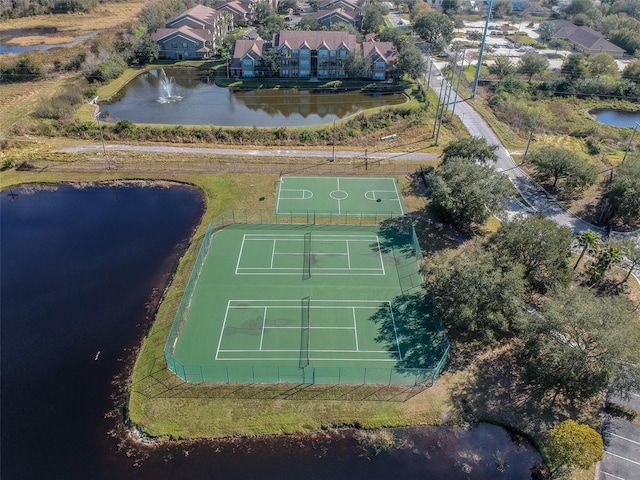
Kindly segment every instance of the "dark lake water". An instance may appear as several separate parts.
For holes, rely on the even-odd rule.
[[[629,111],[609,109],[599,109],[589,112],[595,116],[597,121],[603,124],[619,127],[634,127],[636,122],[640,122],[640,111],[632,112],[634,111]]]
[[[128,83],[117,100],[101,105],[101,111],[108,113],[108,121],[128,120],[135,123],[197,125],[279,127],[317,125],[345,117],[368,108],[404,103],[407,99],[403,94],[371,95],[356,91],[327,94],[295,89],[261,89],[233,92],[209,82],[206,75],[189,68],[167,68],[164,76],[161,70],[154,69],[140,75]]]
[[[529,468],[541,458],[528,444],[514,441],[504,429],[484,423],[473,429],[427,427],[395,430],[401,447],[378,455],[366,451],[347,431],[302,437],[290,436],[170,444],[131,456],[129,449],[118,450],[119,439],[108,434],[121,420],[104,416],[113,409],[113,378],[123,372],[128,350],[137,344],[149,326],[148,302],[163,288],[203,211],[203,199],[196,189],[180,186],[165,188],[117,185],[79,189],[72,186],[15,188],[0,192],[0,301],[2,306],[0,326],[1,386],[0,478],[4,480],[41,479],[139,479],[143,480],[204,479],[386,479],[399,475],[405,478],[465,479],[529,479]],[[505,473],[497,474],[498,458],[507,464]]]

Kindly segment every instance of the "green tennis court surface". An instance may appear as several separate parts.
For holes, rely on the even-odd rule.
[[[281,177],[276,202],[276,214],[284,214],[310,212],[328,215],[381,215],[397,216],[405,213],[403,202],[395,178],[347,177]]]
[[[434,373],[424,368],[412,369],[405,360],[405,354],[416,349],[400,336],[407,331],[407,319],[395,300],[420,290],[421,280],[409,233],[392,227],[295,225],[232,225],[215,233],[194,287],[190,303],[173,339],[169,339],[167,360],[171,369],[187,381],[270,383],[420,383]],[[442,358],[441,345],[433,344],[435,364]],[[428,357],[429,345],[420,344],[422,358]]]

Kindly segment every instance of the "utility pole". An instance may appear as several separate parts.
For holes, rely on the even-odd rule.
[[[98,122],[101,140],[102,145],[103,149],[103,154],[105,158],[105,164],[107,169],[111,168],[107,154],[104,139],[102,127],[102,125],[100,121],[101,112],[100,110],[96,113],[95,118]],[[96,98],[96,105],[97,103],[97,96]]]
[[[523,164],[525,160],[536,128],[537,122],[537,118],[533,123],[531,127],[526,147],[522,160]]]
[[[486,42],[487,35],[493,4],[493,0],[489,0],[488,6],[488,10],[485,23],[482,41],[479,51],[479,55],[473,84],[471,94],[471,99],[475,98],[481,68],[482,64],[483,55]]]

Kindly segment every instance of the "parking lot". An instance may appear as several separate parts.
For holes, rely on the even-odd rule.
[[[603,437],[605,445],[603,458],[598,467],[597,480],[627,480],[640,479],[640,424],[618,416],[610,416],[605,419],[603,433]],[[640,413],[640,394],[634,392],[627,398],[622,398],[618,396],[611,396],[608,401]]]

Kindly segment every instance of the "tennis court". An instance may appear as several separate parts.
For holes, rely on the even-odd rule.
[[[175,316],[175,337],[169,336],[167,362],[172,370],[187,381],[262,383],[390,383],[413,384],[422,382],[433,373],[423,368],[413,369],[403,361],[408,345],[399,336],[403,320],[392,299],[421,289],[421,280],[409,233],[390,228],[336,225],[231,225],[215,233],[197,276],[183,317]]]
[[[287,177],[280,178],[276,204],[276,214],[285,214],[311,212],[326,215],[383,215],[396,216],[405,214],[405,210],[401,195],[398,189],[397,181],[393,178],[349,177]]]

